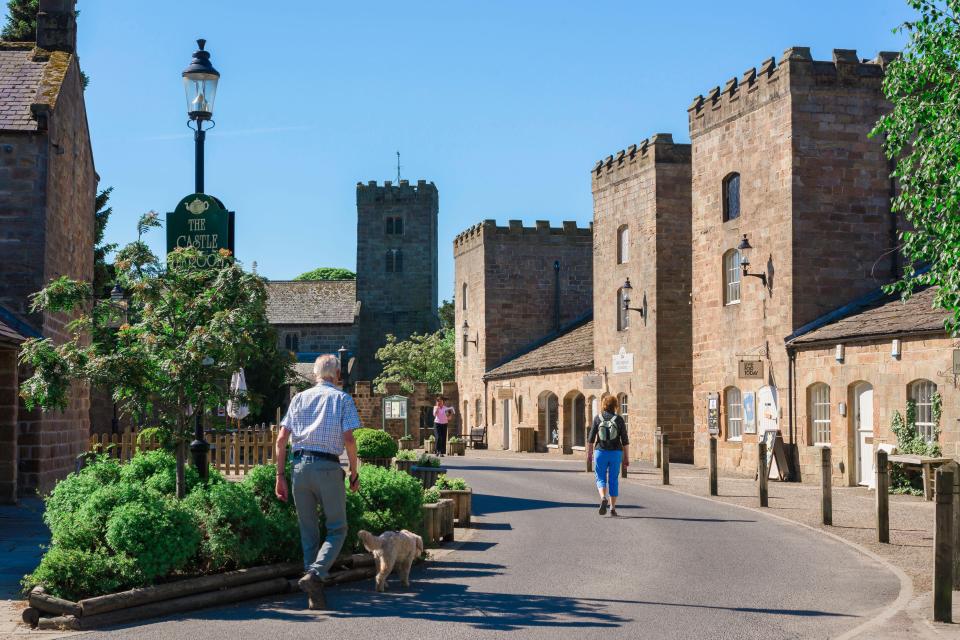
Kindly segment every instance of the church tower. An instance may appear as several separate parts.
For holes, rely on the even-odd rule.
[[[412,334],[436,331],[440,327],[437,309],[438,289],[438,191],[433,183],[420,180],[413,186],[406,180],[400,180],[398,186],[387,180],[381,187],[374,181],[357,184],[357,298],[360,303],[359,339],[357,358],[357,371],[353,379],[371,380],[382,370],[375,358],[376,351],[386,343],[386,334],[393,334],[401,341]]]

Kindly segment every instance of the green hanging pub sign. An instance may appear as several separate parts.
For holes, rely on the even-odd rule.
[[[167,233],[167,253],[177,248],[194,247],[202,253],[198,266],[212,266],[220,249],[227,249],[235,255],[234,234],[235,213],[227,211],[220,200],[207,194],[195,193],[183,198],[173,212],[168,212],[166,225]]]

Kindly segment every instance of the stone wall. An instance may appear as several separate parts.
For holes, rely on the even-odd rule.
[[[356,324],[314,324],[296,325],[274,324],[278,338],[278,348],[286,349],[286,337],[291,334],[297,336],[299,345],[298,352],[314,354],[330,353],[336,354],[341,346],[345,347],[352,353],[356,353],[358,337]]]
[[[440,327],[437,311],[438,293],[438,191],[434,184],[421,180],[414,186],[402,179],[398,186],[386,181],[381,187],[375,182],[357,183],[357,298],[360,302],[359,375],[372,380],[381,370],[374,353],[385,343],[385,337],[389,332],[402,340],[414,333],[434,332]],[[402,251],[402,272],[386,272],[386,254],[391,249]],[[386,234],[387,217],[401,217],[403,226],[403,234]]]
[[[898,359],[891,355],[891,340],[883,340],[845,344],[843,363],[835,360],[835,344],[805,346],[797,350],[795,391],[796,427],[800,467],[804,480],[818,481],[820,472],[818,447],[812,444],[810,419],[807,399],[810,386],[816,383],[826,383],[830,388],[830,428],[834,482],[843,485],[858,485],[856,390],[859,383],[868,383],[873,388],[873,443],[885,442],[897,444],[890,427],[894,412],[899,411],[904,418],[909,383],[923,378],[934,383],[942,397],[941,433],[939,438],[944,456],[960,458],[960,395],[952,375],[953,350],[960,347],[959,341],[943,336],[902,337],[901,355]],[[846,416],[840,415],[839,403],[846,404]],[[868,455],[872,462],[872,447]]]
[[[885,105],[879,87],[886,58],[853,65],[849,52],[837,51],[832,62],[811,61],[808,48],[788,48],[779,64],[773,59],[695,100],[688,111],[692,144],[693,272],[693,398],[696,429],[695,463],[705,465],[708,439],[706,420],[707,395],[736,385],[743,393],[769,384],[778,391],[781,428],[785,436],[783,400],[787,392],[787,360],[783,338],[822,313],[836,308],[888,279],[891,264],[882,257],[891,245],[890,186],[878,141],[866,137]],[[764,272],[769,280],[765,287],[758,278],[741,278],[739,303],[723,304],[723,253],[736,247],[746,233],[752,246],[751,272]],[[724,432],[718,449],[722,469],[752,473],[746,443],[727,440]],[[722,184],[731,172],[740,173],[740,217],[723,221]],[[759,359],[765,364],[763,380],[739,380],[737,366],[740,358]]]
[[[659,134],[597,163],[591,176],[594,199],[593,252],[595,281],[594,294],[594,326],[595,368],[607,372],[608,391],[626,399],[631,419],[632,457],[652,460],[654,455],[654,431],[658,427],[671,436],[671,459],[690,462],[693,451],[693,428],[691,399],[690,222],[690,145],[674,143],[670,134]],[[629,311],[629,328],[618,330],[618,291],[629,276],[632,287],[631,307],[645,309],[645,317],[636,311]],[[634,367],[631,373],[613,373],[612,359],[621,349],[634,355]],[[629,246],[625,261],[619,254],[618,240],[624,229],[628,230]]]
[[[359,381],[355,383],[352,395],[364,427],[379,429],[385,426],[387,431],[397,439],[404,434],[404,420],[389,420],[383,423],[383,397],[393,395],[408,396],[408,424],[409,432],[418,444],[422,443],[422,439],[432,432],[433,422],[432,411],[437,394],[428,392],[427,383],[414,383],[414,391],[408,394],[402,391],[399,383],[386,383],[384,393],[374,392],[372,383],[367,381]],[[458,407],[458,397],[455,383],[443,383],[442,393],[447,399],[447,405]],[[448,436],[461,432],[461,420],[458,412],[451,418],[448,429]]]
[[[0,504],[16,503],[18,493],[17,487],[18,471],[17,422],[18,414],[18,382],[17,349],[14,345],[0,343]]]
[[[457,298],[455,320],[458,336],[456,368],[461,410],[467,402],[467,421],[471,428],[490,425],[483,409],[487,402],[484,396],[483,373],[515,356],[525,347],[551,334],[556,329],[555,294],[559,273],[559,325],[563,326],[590,313],[593,295],[592,231],[588,228],[578,228],[575,222],[564,222],[562,227],[551,228],[547,221],[537,221],[535,227],[524,227],[520,220],[511,220],[506,227],[497,226],[495,220],[485,220],[458,235],[454,241],[454,273]],[[469,340],[478,342],[464,345],[461,333],[464,321],[468,322]],[[463,308],[465,284],[467,308]],[[479,399],[481,410],[478,417],[476,408]],[[553,266],[559,262],[559,272]]]

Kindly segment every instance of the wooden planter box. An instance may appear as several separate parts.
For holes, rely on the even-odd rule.
[[[425,440],[423,444],[423,448],[426,453],[431,454],[436,454],[437,450],[436,445],[436,440]]]
[[[463,442],[447,442],[447,451],[449,455],[465,456],[466,442],[462,441]]]
[[[440,490],[440,493],[443,498],[452,500],[454,507],[454,513],[455,525],[462,527],[470,526],[472,507],[472,489],[465,490]]]
[[[428,545],[438,545],[442,542],[449,542],[454,540],[454,508],[453,501],[448,499],[441,499],[436,503],[423,505],[424,535],[424,542]]]
[[[384,468],[391,468],[393,460],[392,458],[383,458],[377,457],[379,458],[359,458],[363,464],[367,464],[377,466]]]
[[[398,439],[398,445],[400,450],[415,450],[415,443],[413,439],[406,440],[402,439]]]
[[[407,460],[395,459],[394,464],[397,470],[402,471],[408,473],[412,475],[412,467],[416,465],[416,460]]]
[[[409,471],[409,473],[419,480],[425,489],[433,487],[436,482],[438,476],[446,472],[446,469],[439,467],[428,467],[412,466]]]

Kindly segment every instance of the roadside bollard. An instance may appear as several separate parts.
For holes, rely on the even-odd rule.
[[[953,561],[954,562],[953,571],[954,590],[960,589],[960,465],[955,461],[943,466],[945,469],[953,473]]]
[[[661,434],[661,467],[662,485],[670,485],[669,476],[669,442],[667,434]]]
[[[888,455],[886,451],[877,450],[875,455],[876,475],[875,485],[876,489],[876,526],[878,543],[889,543],[889,482]]]
[[[832,525],[832,480],[831,447],[821,447],[821,487],[822,491],[821,500],[821,511],[822,523],[825,525]]]
[[[758,444],[758,488],[760,507],[768,507],[768,477],[769,473],[767,467],[767,448],[765,442],[761,441]]]
[[[655,449],[655,468],[661,468],[662,452],[662,433],[658,427],[654,435]]]
[[[710,495],[714,496],[718,495],[717,468],[717,440],[715,437],[711,436],[709,440],[709,450],[708,473],[709,491]]]
[[[952,623],[953,564],[954,560],[953,537],[953,472],[940,467],[935,473],[936,508],[935,513],[933,598],[934,602],[934,621]]]

